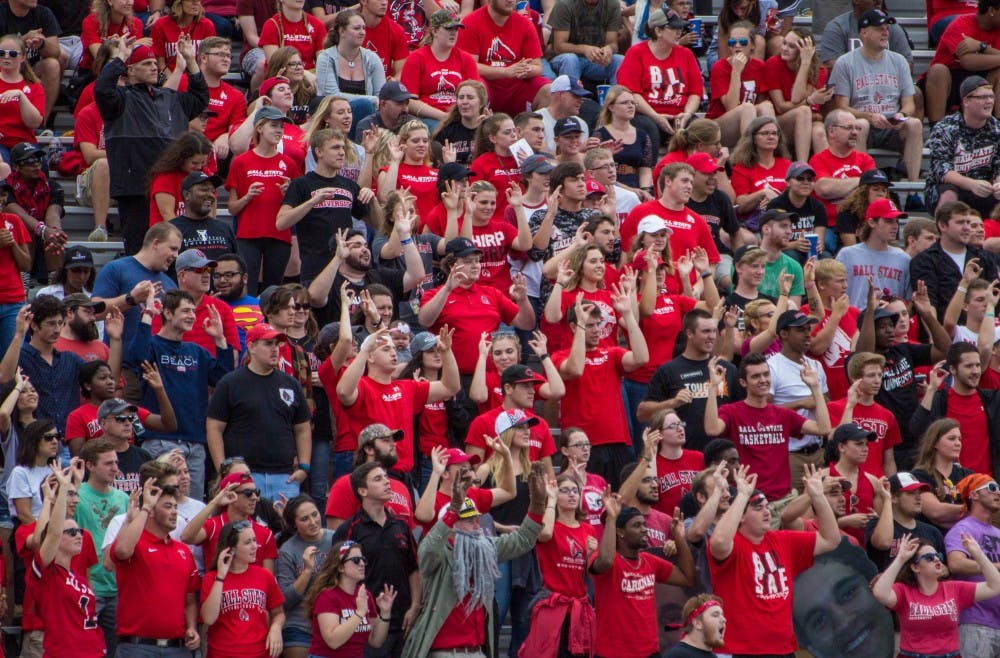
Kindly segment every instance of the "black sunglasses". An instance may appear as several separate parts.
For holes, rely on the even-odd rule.
[[[356,565],[363,565],[367,563],[366,557],[361,556],[353,556],[355,557],[350,557],[346,559],[347,562],[351,562]]]
[[[62,533],[71,537],[82,536],[84,531],[82,528],[77,527],[73,528],[66,528],[62,530]]]
[[[259,497],[261,494],[261,488],[254,488],[252,489],[247,489],[237,490],[236,494],[237,493],[245,496],[248,498],[255,497]]]

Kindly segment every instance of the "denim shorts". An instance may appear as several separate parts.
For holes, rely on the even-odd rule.
[[[309,647],[312,641],[312,637],[311,633],[297,627],[290,627],[286,626],[282,630],[283,643],[285,647]]]
[[[9,501],[7,493],[4,488],[0,488],[0,528],[13,529],[13,521],[10,514],[9,505]]]

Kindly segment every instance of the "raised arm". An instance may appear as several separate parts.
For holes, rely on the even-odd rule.
[[[757,474],[753,473],[748,474],[748,465],[741,465],[735,475],[737,494],[735,498],[731,501],[730,506],[716,525],[715,529],[709,541],[709,550],[712,557],[719,561],[723,561],[729,557],[733,549],[735,535],[738,530],[745,509],[756,486]]]

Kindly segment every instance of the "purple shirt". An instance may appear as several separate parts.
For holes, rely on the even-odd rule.
[[[971,517],[964,517],[949,530],[945,537],[945,552],[959,551],[971,558],[962,545],[960,532],[968,533],[978,541],[987,559],[995,563],[1000,562],[1000,530]],[[959,624],[977,624],[996,628],[1000,623],[1000,597],[994,597],[978,603],[960,613]],[[981,583],[985,578],[981,575],[953,576],[954,580],[963,580]]]

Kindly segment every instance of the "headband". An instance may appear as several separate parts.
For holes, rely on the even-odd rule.
[[[713,599],[709,599],[691,612],[685,620],[684,627],[688,627],[692,625],[694,620],[709,609],[716,606],[721,607],[721,605],[719,601]]]

